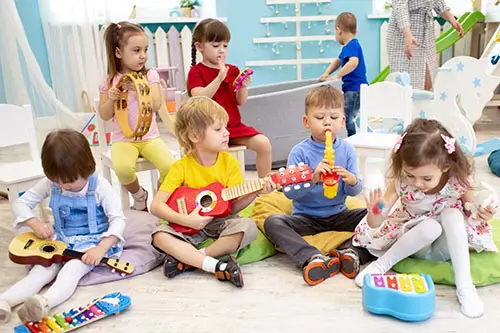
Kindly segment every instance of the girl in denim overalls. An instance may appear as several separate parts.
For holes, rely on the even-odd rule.
[[[85,253],[81,259],[73,259],[64,264],[54,264],[49,267],[35,265],[30,271],[28,275],[0,295],[0,323],[9,321],[11,308],[23,302],[23,306],[17,312],[22,321],[38,321],[48,314],[51,308],[67,300],[74,292],[81,278],[91,271],[101,260],[104,256],[118,258],[123,250],[125,219],[119,201],[109,183],[95,172],[95,163],[88,142],[81,133],[71,130],[61,130],[50,133],[47,137],[42,148],[42,164],[46,177],[20,197],[14,205],[13,212],[16,217],[14,227],[18,230],[26,225],[41,239],[55,239],[65,242],[69,249]],[[33,215],[32,209],[50,195],[50,205],[54,218],[54,225],[43,222]],[[55,277],[55,283],[42,295],[36,294]]]

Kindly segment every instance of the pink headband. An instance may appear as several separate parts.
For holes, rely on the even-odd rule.
[[[455,147],[456,139],[454,138],[449,137],[443,134],[441,134],[441,136],[444,142],[444,145],[448,153],[449,154],[453,154],[451,153],[455,152]],[[407,133],[406,132],[402,135],[398,136],[398,139],[394,147],[393,151],[396,152],[399,150],[402,144],[403,140]]]

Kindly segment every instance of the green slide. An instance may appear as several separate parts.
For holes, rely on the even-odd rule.
[[[438,53],[440,53],[447,49],[457,42],[460,39],[455,29],[451,28],[441,34],[436,40],[436,48]],[[475,11],[473,12],[468,12],[463,14],[458,20],[461,23],[465,33],[469,32],[477,22],[484,21],[485,17],[480,11]],[[371,84],[379,82],[384,81],[390,73],[389,65],[379,73],[371,83]]]

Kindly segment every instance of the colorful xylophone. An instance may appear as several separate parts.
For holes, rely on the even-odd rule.
[[[371,313],[378,314],[389,315],[404,321],[422,321],[427,319],[433,314],[435,307],[435,290],[433,282],[430,276],[426,274],[367,274],[364,278],[362,293],[362,300],[364,308]]]
[[[123,295],[119,292],[115,292],[93,300],[93,301],[85,306],[75,309],[71,309],[62,313],[57,313],[38,322],[27,322],[14,328],[14,333],[48,333],[69,332],[104,318],[111,315],[116,315],[130,307],[131,303],[130,297]]]

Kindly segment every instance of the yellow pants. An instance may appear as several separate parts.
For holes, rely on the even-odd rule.
[[[113,142],[111,151],[113,166],[116,174],[121,184],[126,185],[133,183],[137,179],[136,172],[136,163],[139,156],[143,157],[152,163],[160,172],[160,183],[162,183],[174,161],[173,157],[166,143],[161,138],[157,138],[152,140],[144,142]]]

